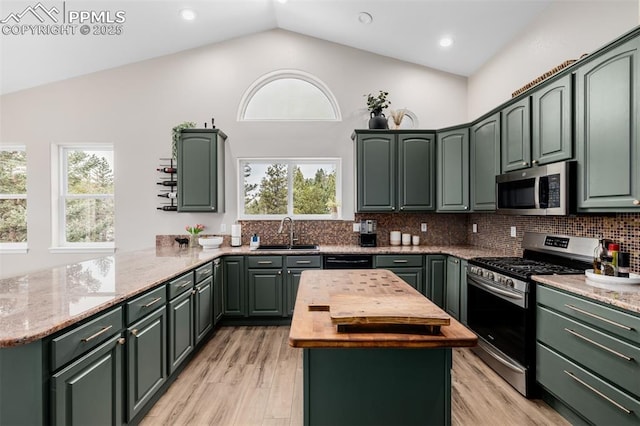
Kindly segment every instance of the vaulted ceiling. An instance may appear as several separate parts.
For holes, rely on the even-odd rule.
[[[8,93],[68,78],[272,29],[279,28],[464,76],[471,75],[505,45],[524,30],[553,0],[212,0],[48,1],[4,1],[0,2],[0,72],[0,93]],[[80,34],[79,12],[102,13],[102,19],[117,20],[123,18],[120,35]],[[75,25],[73,34],[31,34],[38,28],[60,28],[68,24]],[[197,17],[191,21],[183,20],[179,13],[186,8],[192,9]],[[446,48],[439,46],[439,39],[449,36],[454,43]],[[361,23],[363,11],[373,19],[370,23]]]

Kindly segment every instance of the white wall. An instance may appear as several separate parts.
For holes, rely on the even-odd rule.
[[[636,0],[606,0],[602,1],[584,0],[556,0],[515,39],[506,46],[480,69],[468,79],[468,121],[472,121],[511,98],[512,93],[549,70],[569,59],[577,59],[584,53],[592,52],[638,25],[639,7],[640,2]]]
[[[89,255],[49,254],[51,235],[51,195],[50,148],[52,143],[75,142],[106,142],[115,144],[116,190],[116,245],[118,250],[130,250],[154,246],[156,234],[183,233],[185,224],[205,223],[207,232],[218,233],[222,222],[228,226],[236,220],[237,188],[237,158],[247,156],[337,156],[343,159],[343,210],[348,218],[353,218],[353,147],[350,136],[354,128],[366,128],[365,93],[389,90],[393,107],[406,107],[416,113],[421,128],[438,128],[466,121],[466,79],[456,76],[281,30],[274,30],[7,95],[0,98],[0,142],[26,144],[28,163],[28,228],[29,254],[0,255],[0,277],[96,256]],[[217,126],[227,134],[226,214],[192,214],[157,211],[157,158],[170,156],[171,127],[184,121],[209,122],[215,116]],[[291,123],[236,122],[240,97],[255,79],[276,69],[298,69],[311,73],[325,82],[337,98],[343,117],[343,122]]]

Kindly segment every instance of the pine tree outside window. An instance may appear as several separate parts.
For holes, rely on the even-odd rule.
[[[276,219],[289,216],[299,219],[327,219],[340,217],[340,195],[341,182],[340,178],[341,160],[337,158],[321,159],[239,159],[240,182],[239,211],[241,219]]]
[[[114,175],[113,146],[109,145],[85,145],[79,146],[65,145],[59,146],[58,155],[59,185],[57,189],[56,206],[57,217],[54,217],[54,245],[53,252],[57,248],[82,250],[106,249],[113,251],[115,238]]]
[[[6,146],[0,146],[0,251],[7,252],[25,253],[27,249],[27,171],[26,150],[24,146]]]

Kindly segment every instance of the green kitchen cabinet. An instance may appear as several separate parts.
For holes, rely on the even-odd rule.
[[[248,276],[249,308],[249,316],[283,316],[283,282],[282,269],[264,268],[266,269],[248,269]]]
[[[213,329],[213,295],[214,291],[213,284],[213,276],[210,275],[195,286],[194,301],[194,318],[195,344],[198,345],[207,335]]]
[[[153,312],[128,327],[127,332],[127,421],[130,422],[153,397],[167,379],[167,365],[166,361],[167,345],[167,317],[165,305],[163,304]]]
[[[226,136],[222,131],[215,129],[186,129],[182,131],[177,144],[177,204],[179,212],[208,212],[221,213],[225,211],[224,196],[224,182],[225,146]]]
[[[447,268],[447,255],[426,255],[426,280],[425,295],[433,302],[441,308],[445,308],[445,288]]]
[[[441,132],[438,132],[436,148],[438,160],[437,172],[437,212],[468,212],[470,204],[469,181],[469,128],[465,127]]]
[[[287,256],[285,260],[286,269],[285,286],[285,299],[284,316],[292,316],[295,305],[296,298],[302,272],[309,269],[317,269],[321,268],[321,257],[316,255],[311,256]]]
[[[468,298],[467,285],[467,277],[468,261],[464,259],[460,259],[460,306],[459,319],[462,324],[467,325],[467,302]]]
[[[500,162],[501,124],[500,112],[496,112],[473,125],[470,131],[470,154],[471,210],[476,211],[492,211],[496,209],[496,202],[495,177],[501,173]]]
[[[124,424],[123,413],[123,349],[124,339],[120,334],[116,334],[85,355],[76,360],[51,377],[51,423],[55,425],[77,425],[81,426],[94,424],[117,425]]]
[[[373,131],[356,130],[353,136],[355,140],[357,212],[366,212],[428,211],[435,209],[435,136],[433,132]]]
[[[531,163],[531,124],[530,117],[531,113],[530,102],[530,97],[526,96],[508,105],[502,109],[501,130],[501,169],[503,173],[520,169],[530,167]]]
[[[640,99],[640,39],[632,38],[588,57],[576,68],[576,152],[578,173],[577,186],[578,192],[577,207],[580,212],[640,211],[640,140],[638,135],[640,115],[639,103]]]
[[[194,299],[192,296],[193,289],[182,293],[169,301],[168,308],[168,356],[169,374],[173,373],[194,349],[194,315]]]
[[[377,255],[374,260],[375,262],[375,267],[389,270],[424,295],[424,256],[420,255]]]
[[[458,321],[460,318],[461,281],[461,262],[459,258],[452,256],[447,256],[445,294],[445,304],[444,304],[446,312],[448,313]]]
[[[247,308],[245,282],[245,265],[243,256],[230,256],[223,259],[223,277],[224,289],[223,293],[224,307],[224,316],[233,317],[245,317],[247,314]]]
[[[224,285],[223,276],[223,267],[222,262],[220,258],[213,260],[213,320],[215,325],[221,320],[224,314],[224,310],[223,289]]]
[[[531,122],[531,139],[532,165],[541,165],[566,160],[573,158],[573,73],[566,73],[543,84],[531,94],[532,111]]]

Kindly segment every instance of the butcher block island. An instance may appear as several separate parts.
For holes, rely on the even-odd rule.
[[[303,348],[304,374],[304,425],[447,425],[451,423],[451,372],[453,347],[471,347],[477,344],[477,336],[390,271],[377,269],[373,270],[309,270],[302,273],[289,336],[290,346]]]

